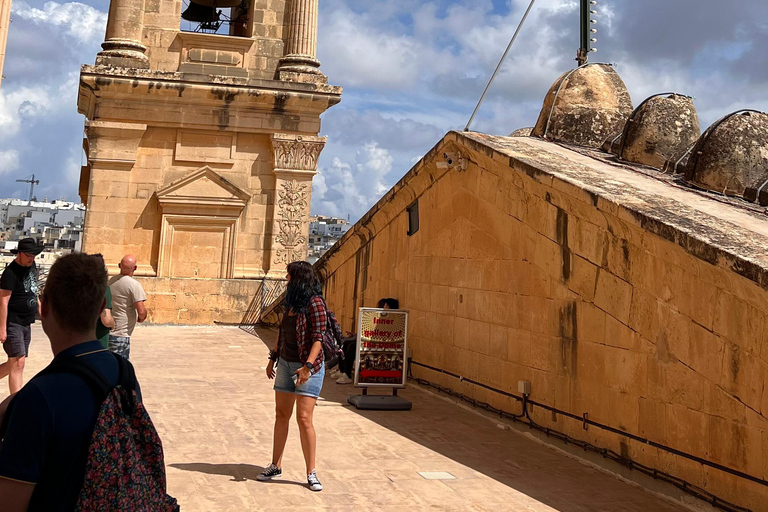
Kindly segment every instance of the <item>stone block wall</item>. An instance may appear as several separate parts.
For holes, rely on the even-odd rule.
[[[201,131],[151,127],[143,133],[133,168],[121,170],[95,168],[91,170],[91,181],[87,203],[86,229],[85,242],[88,252],[103,254],[107,263],[116,265],[125,253],[135,253],[139,264],[139,275],[157,275],[161,230],[162,211],[158,204],[156,192],[205,166],[212,168],[218,174],[237,187],[248,192],[251,197],[240,218],[234,255],[234,278],[261,278],[269,269],[267,252],[272,229],[265,220],[271,218],[274,207],[275,176],[273,170],[271,145],[268,135],[221,131],[212,133]],[[222,140],[220,144],[203,143],[215,137]]]
[[[445,140],[406,176],[317,266],[326,278],[326,297],[346,330],[354,330],[357,307],[372,307],[380,297],[396,297],[410,313],[409,338],[415,360],[515,394],[518,380],[531,380],[534,400],[644,438],[765,480],[768,474],[768,291],[728,266],[703,245],[696,256],[679,245],[679,234],[673,226],[653,230],[630,210],[560,178],[533,171],[530,161],[499,155],[479,146],[470,154],[467,172],[438,170],[434,164],[446,147]],[[531,416],[537,422],[686,480],[726,500],[757,511],[768,510],[767,488],[609,432],[535,408]],[[520,412],[516,400],[414,365],[413,374],[511,412]],[[409,237],[407,208],[418,198],[419,231]]]
[[[210,325],[215,322],[228,323],[239,323],[259,289],[261,280],[192,279],[174,278],[152,278],[136,277],[147,294],[148,323],[159,324]]]

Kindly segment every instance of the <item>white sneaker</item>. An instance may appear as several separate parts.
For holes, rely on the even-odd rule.
[[[338,366],[334,366],[328,373],[328,376],[333,379],[337,379],[341,374],[340,370],[339,370]]]
[[[342,385],[346,384],[350,384],[353,382],[352,379],[345,374],[342,374],[336,381],[336,383]]]
[[[316,471],[314,469],[307,477],[307,479],[310,490],[315,491],[322,491],[323,487],[316,475]]]

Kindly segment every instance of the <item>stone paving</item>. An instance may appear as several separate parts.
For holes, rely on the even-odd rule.
[[[400,511],[405,509],[450,511],[671,512],[685,509],[594,469],[516,433],[498,428],[494,422],[419,389],[410,388],[400,393],[414,402],[411,412],[359,412],[346,405],[346,395],[355,392],[353,386],[340,386],[328,379],[315,415],[318,438],[318,474],[326,489],[319,494],[307,490],[298,432],[293,425],[284,459],[284,479],[271,483],[259,483],[255,478],[270,460],[273,419],[273,391],[263,372],[268,350],[259,339],[233,328],[149,327],[138,327],[132,340],[132,355],[147,406],[164,443],[169,492],[179,500],[183,511],[354,510]],[[39,324],[34,329],[27,376],[47,365],[52,354]],[[448,472],[451,479],[427,480],[420,472]],[[7,395],[7,380],[0,381],[0,400]],[[271,331],[264,331],[263,338],[275,336]]]

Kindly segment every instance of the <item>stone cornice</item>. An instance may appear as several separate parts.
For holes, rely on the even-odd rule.
[[[200,45],[201,47],[212,48],[218,48],[226,50],[238,49],[248,51],[256,41],[254,38],[232,36],[217,34],[212,34],[195,32],[179,31],[178,36],[183,42]]]
[[[340,88],[330,93],[310,84],[293,84],[277,81],[256,81],[252,84],[205,82],[182,79],[182,73],[157,73],[153,76],[138,72],[132,77],[114,73],[94,74],[84,72],[80,78],[78,110],[92,120],[97,114],[100,119],[118,119],[158,126],[204,129],[216,128],[265,133],[274,133],[276,129],[300,132],[299,124],[303,121],[317,122],[318,116],[340,101]],[[158,110],[164,112],[163,116],[157,117]]]
[[[200,75],[194,75],[189,73],[173,72],[89,65],[81,65],[81,81],[86,80],[90,77],[97,77],[108,80],[128,79],[131,83],[135,81],[144,81],[157,83],[175,83],[196,84],[214,86],[241,87],[251,89],[273,90],[283,92],[292,92],[334,96],[341,96],[343,87],[319,83],[312,83],[293,81],[254,79],[211,75],[204,78]]]
[[[687,252],[705,262],[725,268],[754,282],[764,289],[768,288],[768,217],[750,209],[748,205],[726,204],[709,194],[681,187],[647,175],[634,166],[613,164],[588,155],[538,138],[493,136],[472,132],[450,132],[359,220],[315,265],[316,270],[325,273],[340,266],[331,259],[345,261],[446,174],[457,169],[440,169],[436,165],[443,153],[457,148],[472,162],[485,168],[492,159],[537,182],[545,184],[589,206],[605,211],[679,246]]]

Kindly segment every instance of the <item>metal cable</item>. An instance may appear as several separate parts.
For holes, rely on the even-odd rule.
[[[534,5],[536,0],[531,0],[529,5],[510,42],[489,81],[464,130],[465,132],[469,130],[472,123],[475,117],[500,69],[507,56],[528,16]]]
[[[578,421],[627,438],[640,443],[659,449],[735,476],[768,487],[768,481],[756,477],[681,451],[676,449],[598,422],[548,405],[531,400],[526,397],[509,393],[438,368],[411,360],[411,364],[454,377],[464,381],[491,391],[543,409]]]

